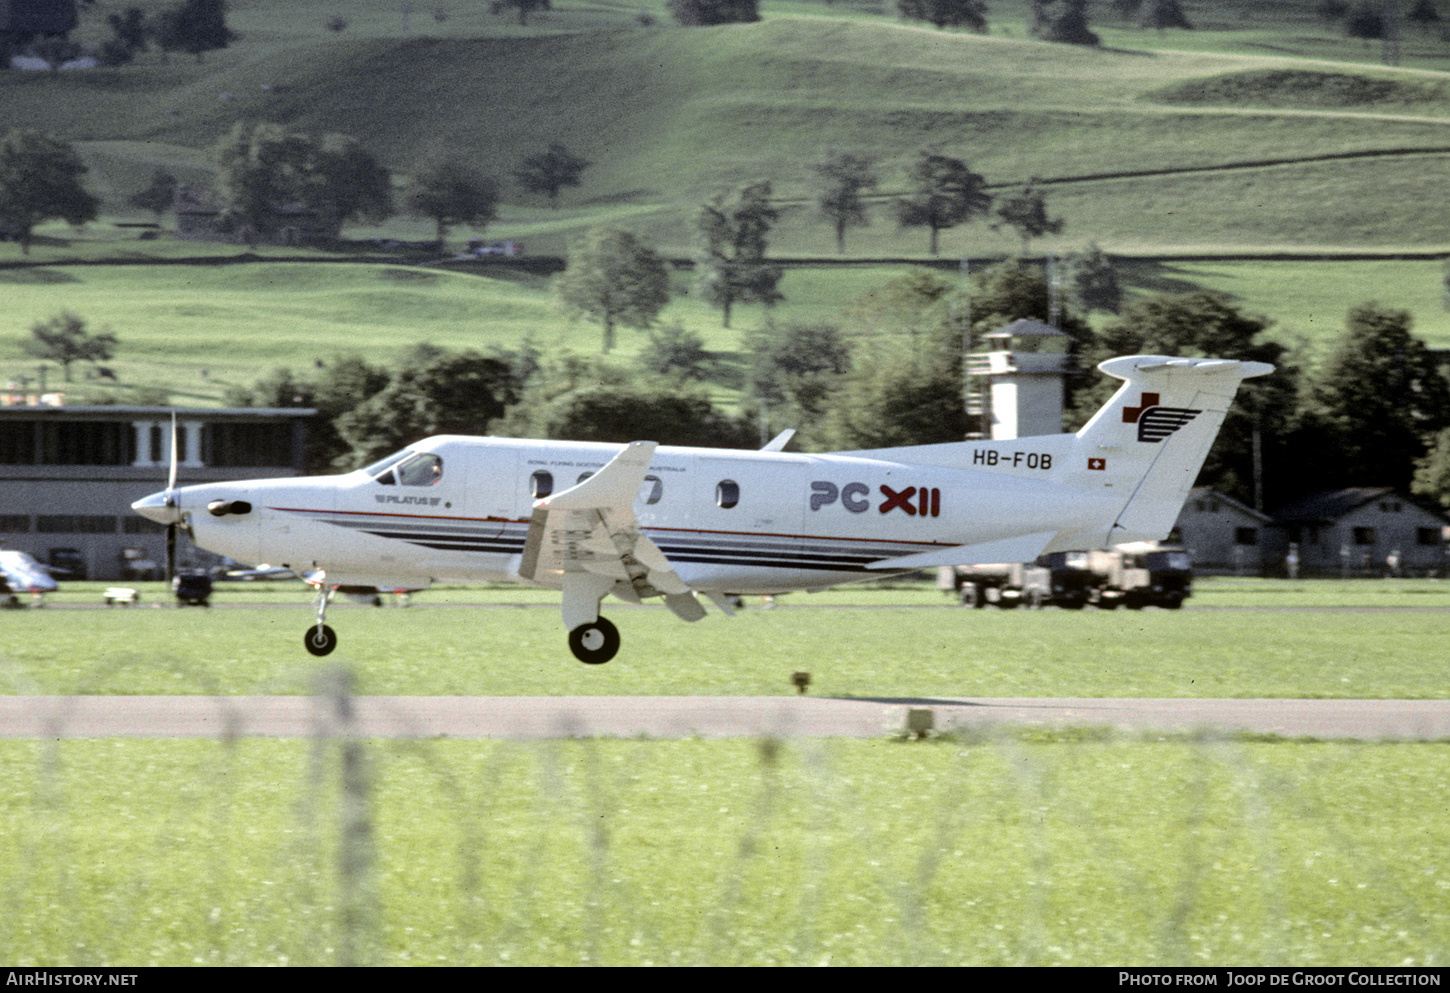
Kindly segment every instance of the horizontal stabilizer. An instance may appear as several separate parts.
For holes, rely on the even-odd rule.
[[[1006,562],[1029,562],[1035,560],[1057,532],[1047,531],[1006,539],[969,545],[952,546],[921,553],[876,561],[868,564],[867,568],[873,570],[908,570],[924,568]]]

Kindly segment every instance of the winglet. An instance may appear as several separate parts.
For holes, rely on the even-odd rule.
[[[537,501],[534,507],[551,511],[601,508],[630,508],[638,494],[658,443],[650,441],[637,441],[629,444],[600,470],[573,487]]]

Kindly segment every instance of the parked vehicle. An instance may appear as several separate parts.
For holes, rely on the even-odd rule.
[[[210,575],[202,572],[182,572],[173,577],[172,585],[174,593],[180,606],[209,606],[209,601],[213,588],[213,581]]]
[[[1192,592],[1192,571],[1189,553],[1182,548],[1147,542],[1096,550],[1052,553],[1039,557],[1034,563],[998,563],[944,568],[939,572],[938,587],[954,592],[964,606],[980,608],[992,603],[1002,608],[1057,606],[1066,609],[1080,609],[1091,604],[1103,609],[1140,609],[1148,605],[1177,610]]]
[[[1092,571],[1098,578],[1095,603],[1106,610],[1121,606],[1131,609],[1153,606],[1177,610],[1192,593],[1192,568],[1189,553],[1184,549],[1153,542],[1120,545],[1112,549],[1093,551],[1089,556]]]

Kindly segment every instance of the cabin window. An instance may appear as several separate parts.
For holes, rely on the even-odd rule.
[[[1371,526],[1362,526],[1352,528],[1352,535],[1354,544],[1360,546],[1374,545],[1376,542],[1376,528]]]
[[[1441,536],[1440,529],[1432,527],[1421,527],[1416,529],[1416,540],[1418,545],[1425,546],[1435,546],[1440,544]]]
[[[544,469],[533,472],[530,478],[530,491],[533,499],[540,499],[551,495],[554,485],[553,475]]]
[[[740,493],[739,486],[734,480],[722,480],[717,484],[716,493],[716,504],[723,509],[732,509],[738,504]]]
[[[646,475],[640,493],[640,497],[646,505],[656,504],[662,499],[663,486],[662,481],[658,476]]]
[[[1235,544],[1242,546],[1256,546],[1258,543],[1258,529],[1254,527],[1237,527],[1235,530]]]
[[[593,471],[587,471],[580,474],[576,480],[576,485],[581,484],[595,474]]]

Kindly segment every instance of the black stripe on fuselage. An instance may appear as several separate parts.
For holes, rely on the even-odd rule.
[[[794,536],[790,535],[751,536],[727,532],[684,532],[679,530],[642,528],[670,562],[744,567],[846,572],[867,572],[869,563],[941,546],[933,543],[898,542],[889,540]],[[354,520],[319,513],[316,520],[390,540],[400,541],[436,550],[508,555],[522,552],[529,524],[522,521],[494,521],[471,524],[460,518],[436,519],[428,516],[361,513]]]

